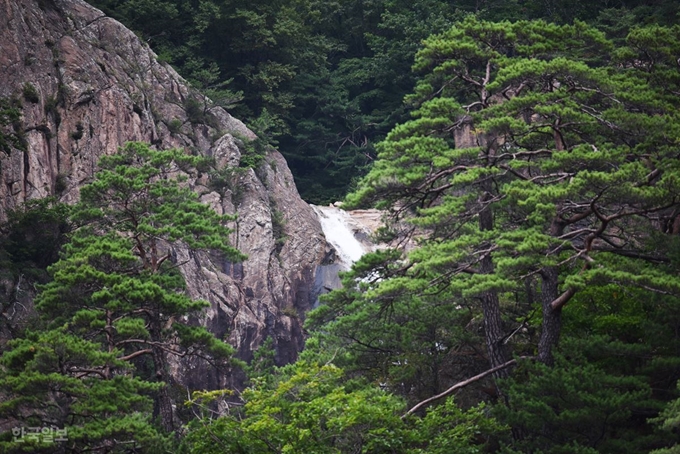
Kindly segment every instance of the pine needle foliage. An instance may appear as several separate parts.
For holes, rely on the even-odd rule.
[[[374,201],[427,232],[420,248],[410,255],[412,273],[435,273],[449,276],[448,285],[462,297],[500,298],[507,292],[524,292],[526,286],[539,285],[543,323],[538,356],[547,364],[558,338],[561,308],[580,290],[606,283],[631,283],[654,291],[679,292],[678,280],[655,265],[670,261],[666,253],[654,246],[650,233],[670,234],[680,201],[680,170],[677,157],[677,100],[667,94],[677,86],[677,67],[670,56],[678,41],[678,27],[638,29],[629,34],[627,45],[612,51],[612,45],[601,33],[581,22],[560,26],[539,21],[489,23],[470,17],[445,33],[427,38],[413,68],[426,73],[409,99],[416,108],[413,119],[394,128],[379,148],[379,160],[356,192],[347,197],[352,206]],[[496,325],[493,337],[486,340],[491,350],[503,328]],[[491,308],[488,304],[484,317],[490,321]]]
[[[168,357],[198,356],[216,365],[225,364],[233,350],[202,327],[189,324],[187,317],[198,312],[209,303],[190,299],[184,290],[184,282],[173,254],[173,247],[182,244],[194,250],[218,251],[234,262],[245,257],[227,243],[234,217],[219,215],[198,200],[198,196],[187,185],[187,174],[206,164],[203,158],[188,155],[179,149],[158,151],[143,143],[129,143],[116,154],[102,158],[94,180],[81,189],[81,201],[73,208],[72,217],[75,228],[58,262],[48,268],[53,280],[42,287],[35,304],[47,328],[14,342],[2,358],[5,368],[0,379],[1,388],[11,398],[2,406],[20,420],[37,420],[68,429],[73,434],[65,448],[74,452],[85,450],[113,452],[140,447],[150,449],[179,427],[168,391],[171,380],[168,371]],[[152,406],[160,426],[152,425],[150,410]]]
[[[407,397],[414,388],[399,389],[405,364],[416,366],[423,333],[416,323],[431,316],[431,347],[449,348],[448,358],[463,350],[472,333],[484,335],[485,350],[476,349],[487,368],[502,364],[516,354],[536,357],[527,375],[514,375],[515,383],[500,379],[511,372],[496,373],[494,395],[509,404],[502,418],[517,432],[507,448],[525,452],[620,452],[638,452],[667,442],[643,417],[657,415],[662,403],[672,398],[678,363],[662,338],[674,345],[674,303],[679,293],[676,245],[680,222],[680,190],[677,50],[680,28],[653,26],[635,28],[616,44],[582,21],[562,26],[541,21],[487,22],[470,16],[447,31],[428,38],[416,56],[414,69],[423,75],[407,101],[414,107],[412,119],[396,126],[378,146],[378,161],[346,201],[351,208],[373,204],[388,211],[393,225],[403,225],[419,246],[407,254],[360,261],[339,291],[329,294],[327,305],[309,318],[332,343],[353,352],[348,369],[366,370],[373,377],[380,364],[381,381]],[[593,297],[600,313],[580,316],[578,325],[564,315]],[[610,352],[617,360],[588,353],[587,344],[573,339],[586,339]],[[612,287],[636,298],[611,298]],[[647,318],[666,314],[668,328]],[[453,375],[461,371],[450,363],[439,374]],[[591,417],[607,420],[597,428]],[[663,417],[672,422],[672,406]],[[417,310],[401,309],[409,303]]]

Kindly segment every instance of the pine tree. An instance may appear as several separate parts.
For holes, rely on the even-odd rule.
[[[427,71],[410,100],[417,105],[413,120],[396,127],[380,147],[380,160],[349,200],[353,205],[376,199],[427,232],[424,246],[410,255],[412,274],[436,272],[464,298],[479,298],[484,313],[488,355],[493,367],[508,358],[504,346],[512,330],[503,326],[499,298],[512,291],[540,300],[543,320],[538,347],[538,360],[550,364],[560,333],[562,307],[581,289],[614,281],[632,283],[655,291],[678,291],[677,280],[654,267],[669,260],[663,250],[652,247],[650,232],[671,233],[668,226],[676,221],[679,204],[676,101],[669,94],[677,84],[671,53],[677,43],[677,29],[638,30],[629,37],[630,46],[616,51],[616,61],[609,58],[611,44],[599,32],[581,23],[562,27],[541,22],[490,23],[469,18],[446,33],[429,38],[417,56],[415,70]]]
[[[602,453],[639,453],[667,445],[674,437],[656,429],[650,420],[675,396],[675,382],[680,370],[680,359],[677,354],[680,339],[676,335],[680,321],[676,298],[656,294],[630,286],[611,284],[581,290],[572,299],[563,314],[563,335],[555,354],[555,363],[552,368],[535,361],[524,361],[505,385],[508,395],[507,405],[496,405],[495,412],[500,421],[520,430],[523,438],[507,441],[517,453],[538,450],[549,453],[595,450]]]
[[[7,350],[0,359],[3,370],[0,376],[0,391],[4,398],[0,406],[0,415],[22,433],[4,432],[0,440],[0,451],[7,452],[59,453],[66,452],[128,452],[141,449],[151,453],[156,448],[167,446],[169,442],[151,421],[152,397],[165,384],[149,382],[134,376],[131,365],[119,359],[120,351],[103,352],[100,343],[84,339],[64,329],[54,329],[47,331],[28,332],[24,337],[10,342]],[[31,435],[30,428],[47,429],[48,433]]]
[[[350,374],[359,375],[372,382],[380,383],[412,404],[442,392],[455,383],[484,370],[489,366],[477,345],[485,341],[481,335],[478,310],[473,304],[459,300],[454,292],[441,285],[430,283],[437,276],[422,274],[415,276],[408,274],[408,267],[399,262],[400,252],[395,250],[385,250],[366,255],[342,276],[343,288],[324,296],[318,308],[308,314],[306,326],[321,344],[320,351],[340,351],[332,361]]]
[[[188,155],[179,149],[156,151],[141,143],[129,143],[116,154],[102,158],[93,182],[82,188],[80,202],[74,208],[72,218],[77,227],[63,251],[61,259],[48,269],[53,279],[41,289],[35,304],[47,327],[47,332],[34,335],[36,343],[63,336],[64,348],[47,343],[45,355],[61,355],[62,350],[77,359],[71,368],[61,359],[52,361],[51,366],[39,373],[50,375],[46,379],[62,380],[84,389],[81,395],[70,395],[70,401],[61,406],[59,400],[45,401],[65,414],[68,424],[74,424],[83,414],[73,414],[75,407],[95,400],[92,394],[100,387],[109,387],[114,392],[118,383],[127,384],[131,397],[138,391],[153,396],[157,415],[166,434],[178,428],[168,390],[171,379],[168,372],[167,356],[198,355],[210,361],[229,357],[232,351],[230,346],[217,339],[203,327],[189,325],[187,318],[208,304],[203,301],[192,301],[184,291],[184,282],[173,259],[173,246],[181,242],[190,248],[218,251],[233,261],[244,259],[243,255],[227,243],[233,217],[219,215],[198,200],[198,196],[186,186],[186,173],[207,164],[205,159]],[[11,386],[28,373],[36,356],[28,339],[16,342],[16,347],[2,357],[15,364],[3,381],[9,391],[16,394],[16,402],[22,402],[22,390]],[[121,415],[127,412],[124,400],[110,402],[111,412]],[[96,442],[88,440],[85,426],[81,426],[82,443],[91,448]],[[145,380],[124,378],[136,368]],[[40,410],[30,405],[22,411],[40,416]],[[104,433],[105,443],[112,443]]]

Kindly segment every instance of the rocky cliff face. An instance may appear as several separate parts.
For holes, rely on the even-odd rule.
[[[172,68],[157,61],[154,53],[130,31],[81,0],[0,0],[0,100],[20,107],[21,119],[2,127],[6,136],[12,135],[17,139],[7,152],[0,152],[0,220],[5,219],[7,210],[21,205],[26,200],[53,195],[66,202],[77,201],[79,187],[91,179],[100,155],[113,153],[127,141],[147,141],[161,148],[182,147],[196,153],[213,156],[222,168],[237,167],[241,156],[238,143],[254,135],[240,122],[190,88]],[[319,223],[312,209],[300,199],[285,161],[278,152],[271,152],[258,170],[248,169],[232,173],[228,184],[217,184],[205,175],[190,183],[204,201],[221,213],[235,213],[239,216],[231,242],[250,257],[241,264],[225,263],[210,254],[176,250],[191,296],[211,302],[201,320],[220,338],[228,338],[237,348],[240,356],[246,359],[267,335],[273,337],[279,363],[293,360],[302,345],[301,317],[314,301],[313,288],[316,265],[323,259],[326,246]],[[198,364],[175,364],[177,378],[188,384],[204,386],[225,386],[224,377],[208,374]]]

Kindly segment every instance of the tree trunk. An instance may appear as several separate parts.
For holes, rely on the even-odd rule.
[[[168,386],[167,375],[165,371],[165,360],[164,353],[161,349],[154,348],[153,353],[154,366],[156,370],[156,375],[158,380],[164,383],[164,385],[158,392],[156,400],[156,412],[160,418],[162,429],[169,433],[173,432],[175,429],[174,418],[172,405],[168,390]]]
[[[482,294],[482,308],[484,319],[484,326],[487,350],[491,367],[494,368],[507,362],[508,355],[505,347],[503,344],[504,335],[503,337],[502,321],[497,292],[489,291]],[[500,378],[508,376],[508,369],[502,369],[494,373],[494,378]]]
[[[174,414],[172,406],[172,402],[168,391],[169,379],[167,372],[165,352],[160,347],[153,347],[152,352],[156,379],[163,384],[156,397],[154,412],[160,419],[162,428],[168,433],[172,433],[175,429]],[[159,320],[152,320],[150,323],[150,335],[152,341],[161,342],[161,325]]]
[[[507,350],[503,344],[504,335],[503,326],[498,295],[493,289],[485,292],[481,295],[486,344],[491,368],[495,368],[507,362],[508,358]],[[493,229],[493,216],[490,207],[488,206],[481,211],[479,219],[480,230],[484,231]],[[480,271],[484,274],[490,274],[494,272],[494,265],[490,252],[482,258],[480,265]],[[500,378],[507,377],[509,373],[507,368],[497,370],[493,375],[496,378]],[[483,203],[490,197],[488,193],[482,199]]]
[[[557,299],[559,295],[558,290],[558,270],[554,267],[549,267],[541,270],[542,282],[542,288],[541,297],[543,313],[542,328],[538,346],[538,360],[549,366],[553,364],[553,348],[558,345],[561,329],[561,307],[554,309],[551,303]]]

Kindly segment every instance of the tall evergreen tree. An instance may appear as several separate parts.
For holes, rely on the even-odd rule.
[[[409,267],[399,260],[402,254],[396,250],[386,250],[364,256],[353,268],[342,277],[343,288],[324,296],[322,304],[308,315],[306,325],[322,345],[319,350],[341,351],[333,361],[351,375],[359,375],[373,382],[378,382],[405,398],[412,404],[442,392],[453,384],[485,370],[489,365],[479,345],[485,341],[480,334],[480,320],[476,305],[471,301],[460,300],[456,293],[442,285],[432,283],[437,275],[424,273],[414,276],[408,272]]]
[[[184,291],[184,282],[173,260],[172,246],[182,242],[191,248],[220,251],[231,260],[239,260],[245,257],[227,243],[233,217],[217,215],[210,207],[199,202],[197,195],[184,185],[184,175],[197,166],[206,166],[205,159],[187,155],[181,150],[156,151],[141,143],[129,143],[115,155],[103,157],[94,181],[81,189],[81,201],[74,209],[72,218],[77,226],[59,261],[49,268],[53,280],[44,286],[36,301],[36,307],[46,323],[48,331],[17,342],[14,348],[2,357],[11,366],[2,380],[3,388],[15,396],[13,407],[28,401],[28,407],[15,414],[39,417],[41,410],[30,405],[35,402],[35,396],[22,396],[21,381],[35,369],[39,371],[38,380],[57,380],[79,389],[79,393],[70,393],[68,402],[62,405],[58,399],[45,403],[57,408],[72,425],[84,415],[73,408],[96,401],[94,394],[101,387],[107,387],[115,394],[117,384],[128,386],[132,401],[144,403],[143,396],[133,397],[137,391],[153,396],[162,427],[168,433],[177,428],[169,392],[168,356],[199,355],[209,360],[228,357],[233,350],[202,327],[190,325],[185,318],[208,304],[203,301],[192,301]],[[126,399],[101,402],[117,415],[127,414]],[[96,442],[89,439],[85,427],[81,427],[83,437],[76,442],[92,449]],[[149,381],[123,378],[138,364],[141,377]],[[63,347],[55,346],[51,340],[63,336]],[[30,342],[38,342],[38,354]],[[103,434],[105,445],[112,442]],[[98,410],[88,409],[93,416]]]
[[[64,329],[28,332],[24,337],[11,341],[6,352],[1,356],[0,392],[3,398],[0,408],[0,416],[15,428],[0,434],[0,450],[7,453],[26,452],[49,454],[91,452],[132,452],[143,449],[147,452],[159,452],[171,442],[152,422],[153,397],[164,383],[155,383],[133,376],[131,365],[119,359],[120,351],[103,351],[100,343],[87,340]]]
[[[537,288],[543,319],[537,357],[549,365],[560,333],[560,310],[579,289],[605,282],[633,282],[653,290],[677,290],[677,281],[656,269],[654,264],[669,261],[663,250],[650,248],[650,232],[669,232],[667,225],[675,221],[678,204],[678,165],[675,149],[675,103],[668,95],[678,69],[667,67],[664,58],[675,42],[677,30],[655,31],[669,41],[643,41],[649,31],[634,32],[629,39],[637,47],[619,50],[620,60],[608,64],[609,44],[600,33],[580,22],[572,26],[549,25],[543,22],[489,23],[469,18],[446,33],[429,38],[417,57],[415,69],[427,72],[410,101],[419,104],[413,120],[395,128],[381,145],[380,160],[349,202],[356,204],[376,198],[426,231],[428,241],[410,256],[413,272],[436,271],[450,277],[446,284],[459,289],[461,296],[478,296],[483,310],[490,363],[493,367],[508,359],[503,347],[509,331],[502,326],[499,296],[506,292]],[[663,76],[663,85],[653,80]]]
[[[657,415],[667,402],[675,396],[675,382],[680,374],[680,359],[677,354],[680,339],[676,335],[680,320],[676,299],[628,286],[611,284],[582,290],[573,297],[563,314],[563,335],[555,354],[555,363],[551,368],[535,361],[524,361],[504,387],[507,391],[507,405],[497,405],[495,409],[497,418],[515,429],[523,437],[506,441],[514,452],[541,451],[547,453],[572,452],[629,453],[647,452],[673,441],[671,434],[658,430],[648,419]]]

